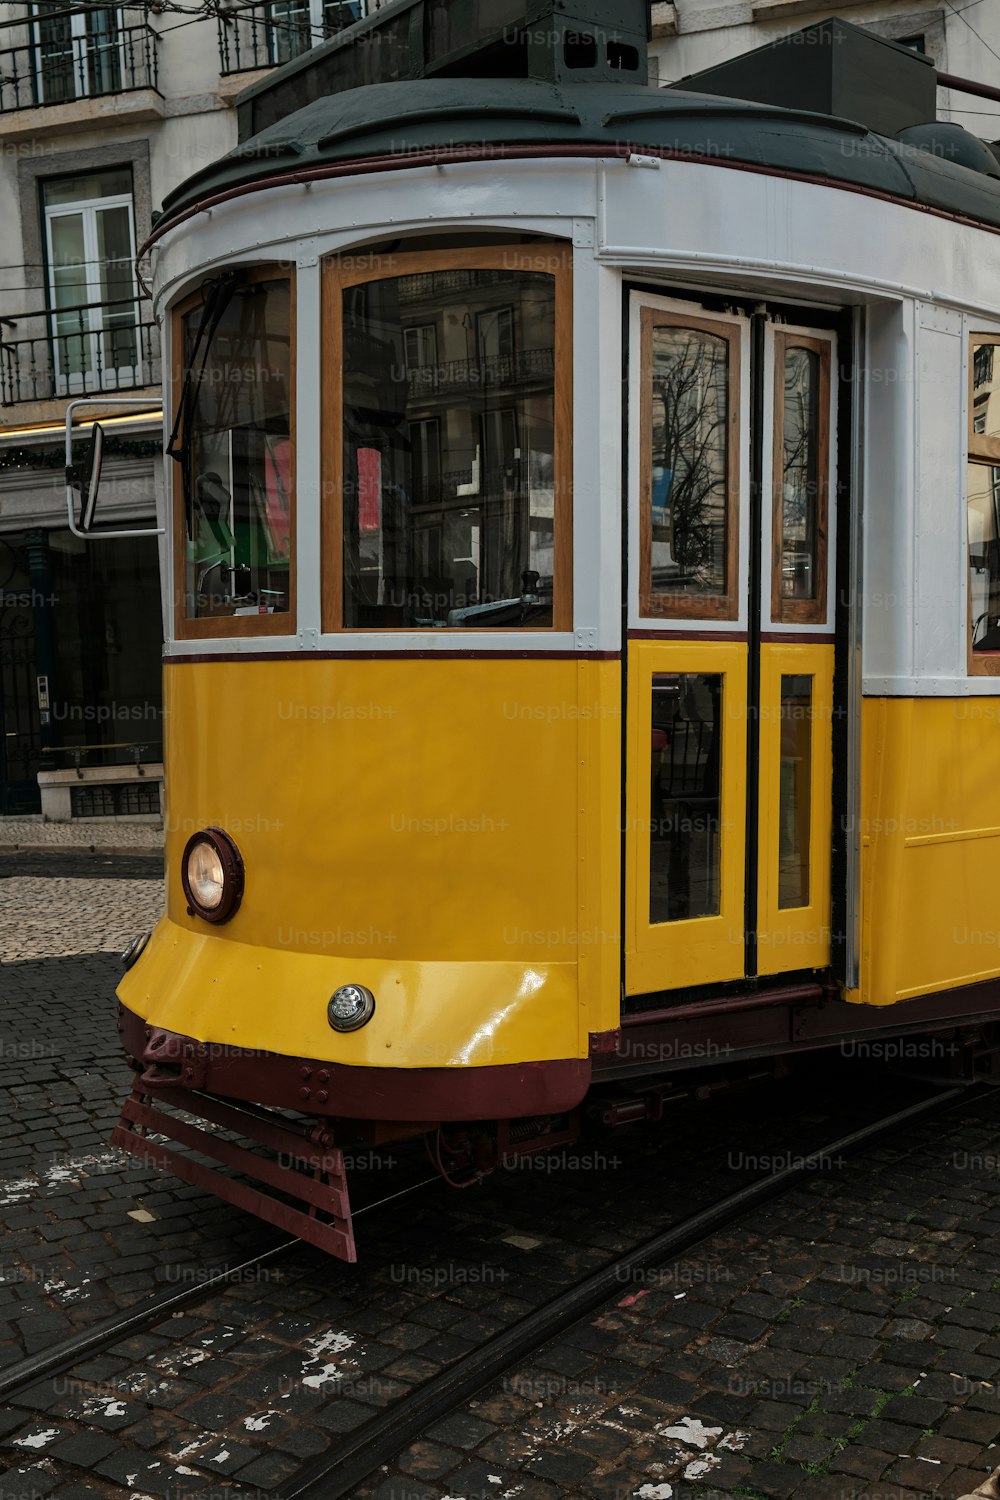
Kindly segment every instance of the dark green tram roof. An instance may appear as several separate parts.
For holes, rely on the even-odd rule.
[[[421,153],[469,148],[493,157],[502,145],[585,146],[661,150],[724,164],[747,163],[773,171],[805,174],[888,194],[1000,227],[1000,180],[927,151],[888,139],[843,119],[681,91],[617,85],[555,85],[537,80],[452,78],[375,84],[318,99],[262,131],[186,181],[163,202],[168,217],[214,194],[296,170],[374,157],[397,156],[401,166]]]
[[[405,163],[465,151],[496,159],[506,147],[665,152],[692,159],[792,173],[881,193],[1000,227],[1000,163],[988,146],[957,125],[936,121],[936,74],[928,59],[835,17],[666,88],[646,87],[645,0],[435,0],[396,0],[252,85],[238,98],[241,144],[187,180],[163,202],[168,218],[220,192],[374,157]],[[593,65],[581,71],[565,52],[582,27],[593,46]],[[548,31],[534,27],[538,17],[547,18]]]

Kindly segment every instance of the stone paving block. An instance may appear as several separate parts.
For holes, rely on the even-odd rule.
[[[54,1470],[45,1469],[37,1465],[26,1464],[12,1467],[4,1473],[0,1473],[0,1500],[44,1500],[55,1488],[59,1481],[59,1474]]]
[[[267,1491],[274,1489],[298,1469],[298,1461],[293,1456],[277,1452],[271,1452],[258,1457],[239,1471],[239,1483]]]
[[[51,1453],[63,1462],[71,1463],[88,1470],[118,1448],[119,1444],[115,1438],[96,1432],[81,1432],[72,1434],[52,1446]]]
[[[895,1455],[881,1452],[864,1444],[863,1435],[858,1441],[841,1450],[831,1458],[829,1466],[831,1472],[852,1476],[868,1481],[874,1481],[887,1471],[896,1461]]]
[[[94,1465],[95,1472],[132,1491],[159,1497],[184,1496],[205,1488],[209,1481],[205,1477],[194,1474],[180,1474],[172,1463],[137,1450],[119,1448],[116,1452]]]
[[[991,1411],[977,1411],[967,1410],[949,1415],[940,1423],[939,1432],[942,1437],[953,1438],[978,1444],[985,1448],[995,1443],[1000,1435],[1000,1416]]]
[[[938,1435],[919,1439],[913,1450],[915,1456],[942,1462],[954,1467],[971,1467],[979,1460],[983,1452],[983,1446],[977,1443],[963,1442],[953,1438]]]

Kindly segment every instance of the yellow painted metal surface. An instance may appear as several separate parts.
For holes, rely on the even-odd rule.
[[[866,699],[863,706],[862,841],[862,958],[860,990],[847,997],[881,1005],[1000,976],[1000,778],[995,774],[1000,734],[1000,702],[990,698],[925,698]]]
[[[626,992],[630,994],[737,979],[744,974],[744,847],[746,812],[746,745],[747,647],[744,643],[668,640],[632,642],[629,647],[626,872]],[[721,863],[718,915],[658,923],[650,922],[650,895],[652,682],[657,673],[720,674],[723,678]]]
[[[619,1017],[619,903],[620,669],[618,663],[575,659],[317,659],[174,663],[165,672],[168,910],[145,953],[120,984],[121,1000],[144,1018],[200,1040],[358,1064],[420,1068],[586,1056],[589,1032],[613,1028]],[[213,823],[233,835],[245,860],[247,893],[234,920],[217,930],[187,912],[178,872],[189,835]],[[349,980],[367,984],[377,997],[375,1018],[353,1035],[332,1032],[325,1010],[333,989]]]
[[[833,645],[763,643],[760,650],[760,714],[757,968],[762,975],[826,966],[830,960],[830,873],[832,817],[832,773]],[[808,677],[811,682],[811,716],[808,720],[810,746],[808,836],[808,899],[804,905],[779,907],[779,872],[781,857],[781,785],[783,772],[802,768],[787,766],[790,728],[781,718],[782,676]]]

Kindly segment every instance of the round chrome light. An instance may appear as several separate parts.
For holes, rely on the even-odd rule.
[[[147,932],[138,935],[130,941],[120,955],[123,970],[128,971],[140,957],[148,942],[151,934]]]
[[[366,987],[359,984],[348,984],[338,988],[332,996],[328,1006],[328,1020],[333,1029],[343,1032],[354,1031],[368,1022],[374,1013],[375,1005],[374,994]]]
[[[238,848],[228,834],[218,828],[210,827],[192,836],[185,848],[182,859],[181,876],[189,913],[216,924],[224,923],[234,916],[242,900],[244,881],[244,867]]]

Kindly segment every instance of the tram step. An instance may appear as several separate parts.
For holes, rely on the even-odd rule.
[[[261,1218],[340,1259],[354,1263],[357,1258],[343,1154],[323,1131],[315,1141],[285,1121],[264,1119],[261,1112],[236,1108],[216,1098],[171,1087],[168,1104],[184,1116],[168,1113],[150,1090],[137,1082],[123,1107],[121,1118],[111,1135],[111,1143],[159,1170],[168,1171],[183,1180]],[[274,1159],[212,1130],[212,1125],[245,1138],[278,1158]],[[166,1143],[174,1142],[208,1161],[194,1159]],[[230,1176],[211,1163],[217,1161],[241,1176]]]

